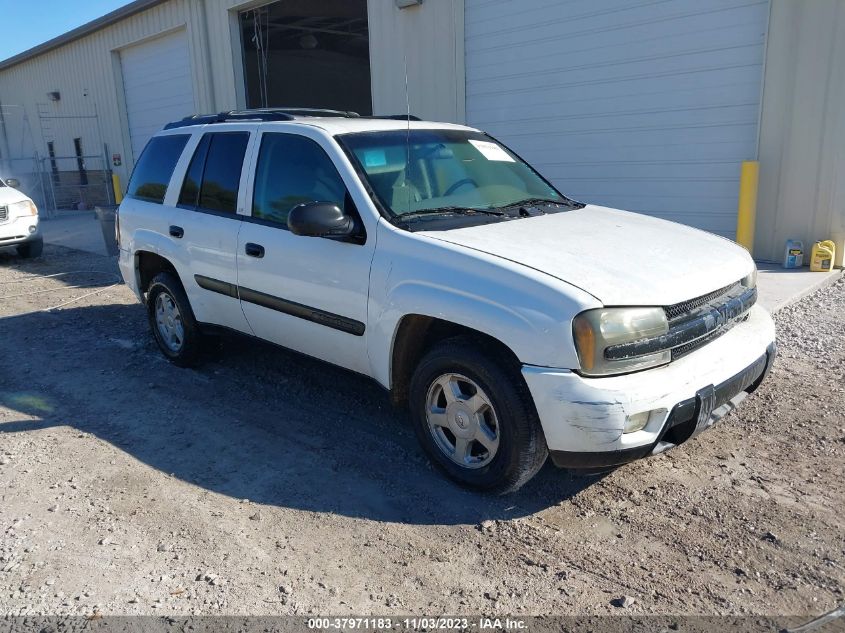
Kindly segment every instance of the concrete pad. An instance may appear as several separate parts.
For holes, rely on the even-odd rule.
[[[100,224],[93,211],[85,211],[81,212],[61,212],[57,217],[42,219],[40,226],[45,243],[52,244],[74,249],[103,255],[107,255]]]
[[[808,267],[804,267],[796,269],[784,269],[780,264],[764,263],[758,263],[758,303],[773,313],[782,308],[794,303],[818,289],[833,283],[843,275],[843,270],[835,270],[829,273],[811,272]]]

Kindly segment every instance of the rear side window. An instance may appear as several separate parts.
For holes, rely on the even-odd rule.
[[[161,204],[164,199],[168,184],[178,161],[190,135],[166,135],[152,138],[143,151],[133,171],[128,187],[127,196],[146,201]]]
[[[249,132],[221,132],[205,134],[198,145],[187,171],[178,202],[182,206],[223,213],[236,213],[238,192],[243,162],[249,139]]]
[[[333,203],[346,210],[347,190],[331,159],[317,143],[305,137],[281,133],[264,133],[262,140],[256,170],[252,212],[252,217],[277,224],[286,229],[289,211],[295,206],[302,203],[320,201]]]
[[[211,134],[206,134],[202,138],[195,151],[188,168],[178,200],[178,204],[182,206],[195,207],[198,203],[200,187]]]

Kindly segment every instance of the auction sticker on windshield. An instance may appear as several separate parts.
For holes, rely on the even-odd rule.
[[[472,139],[468,139],[468,142],[478,149],[485,158],[492,161],[515,162],[514,158],[509,155],[502,147],[493,142],[483,141]]]

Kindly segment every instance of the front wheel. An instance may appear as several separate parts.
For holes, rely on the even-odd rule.
[[[457,337],[439,343],[423,357],[412,378],[409,397],[414,428],[420,442],[431,460],[452,479],[464,486],[489,492],[504,493],[516,490],[532,478],[545,462],[548,451],[533,402],[516,364],[506,357],[482,352],[478,341],[465,337]]]
[[[203,347],[203,338],[196,322],[186,294],[179,280],[172,273],[162,272],[154,277],[147,290],[147,303],[149,323],[155,339],[162,353],[173,363],[182,367],[192,367],[198,364]]]

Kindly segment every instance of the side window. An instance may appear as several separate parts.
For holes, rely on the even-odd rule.
[[[178,161],[190,135],[166,135],[152,138],[141,154],[131,176],[126,196],[159,204],[163,203],[168,184]]]
[[[249,139],[249,132],[220,132],[205,134],[198,145],[187,170],[179,198],[180,205],[212,211],[236,214],[239,184],[245,153]]]
[[[196,207],[198,203],[200,184],[201,183],[211,134],[205,134],[200,141],[195,151],[188,168],[182,187],[178,201],[179,206]]]
[[[263,133],[256,169],[252,211],[252,216],[275,223],[286,229],[288,213],[295,206],[304,202],[324,201],[333,203],[344,209],[347,196],[346,188],[331,159],[315,141],[302,136],[280,133]]]

